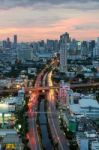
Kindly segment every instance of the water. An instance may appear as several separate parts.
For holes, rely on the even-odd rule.
[[[40,126],[41,130],[42,140],[43,145],[46,150],[53,150],[53,148],[50,140],[48,135],[47,126],[47,121],[46,114],[42,113],[39,115]],[[40,105],[40,110],[38,111],[42,112],[45,112],[44,108],[45,102],[45,100],[41,100]]]
[[[40,124],[45,124],[46,126],[47,122],[46,117],[44,113],[40,113],[39,118]],[[44,112],[44,101],[43,99],[40,103],[40,110],[38,111],[43,112]]]

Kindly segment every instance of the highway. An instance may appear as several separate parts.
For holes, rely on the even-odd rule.
[[[29,94],[30,92],[30,97],[28,105],[29,110],[28,112],[28,116],[29,120],[28,118],[29,126],[29,131],[27,135],[27,137],[29,140],[29,146],[31,149],[32,150],[41,150],[38,136],[36,125],[36,113],[35,113],[38,103],[38,98],[39,94],[37,90],[37,92],[34,92],[30,91]],[[43,72],[41,72],[38,76],[35,83],[35,88],[40,86],[41,84],[41,79]]]
[[[32,93],[28,104],[29,108],[28,115],[29,120],[28,118],[29,126],[29,132],[27,136],[29,139],[29,145],[31,149],[32,150],[40,150],[39,142],[37,134],[36,123],[36,116],[34,112],[35,112],[35,108],[37,104],[36,101],[38,97],[39,96],[35,95],[35,93]]]
[[[57,111],[55,105],[55,100],[56,102],[55,95],[55,89],[50,89],[50,90],[47,96],[49,108],[49,114],[48,112],[44,112],[47,113],[48,117],[49,124],[51,129],[52,136],[55,143],[58,143],[58,150],[69,150],[68,141],[67,141],[65,136],[62,130],[60,129],[58,120],[57,115],[56,117]],[[31,91],[31,95],[29,103],[29,130],[30,128],[28,136],[29,137],[30,145],[31,150],[40,150],[40,146],[36,127],[36,117],[34,111],[35,113],[35,107],[37,107],[37,101],[39,94],[40,93],[32,92]],[[48,86],[53,86],[52,79],[51,81],[52,72],[51,72],[47,75],[46,73],[44,76],[42,80],[42,86],[45,86],[46,84],[46,78],[48,81]],[[39,75],[36,81],[35,86],[39,87],[40,84],[41,86],[41,78]],[[42,74],[41,75],[42,77]],[[46,95],[46,92],[45,93]]]
[[[42,87],[42,93],[44,89],[43,88],[45,87],[49,87],[49,88],[49,90],[45,90],[43,94],[45,94],[47,96],[48,104],[48,112],[44,112],[47,113],[49,125],[50,125],[51,132],[53,139],[54,143],[56,143],[57,148],[55,149],[60,150],[69,150],[69,143],[65,136],[63,131],[60,128],[58,119],[57,114],[58,114],[55,105],[56,107],[56,100],[55,96],[56,88],[50,88],[51,87],[54,87],[53,83],[51,77],[52,79],[52,72],[51,70],[48,74],[47,72],[45,75],[43,70],[38,76],[36,80],[34,88],[37,89]],[[40,92],[41,91],[36,90],[34,91],[30,90],[29,93],[30,93],[30,97],[28,105],[29,109],[28,113],[29,121],[29,131],[27,135],[27,136],[29,140],[29,145],[31,149],[32,150],[41,150],[36,126],[36,116],[37,114],[36,109],[38,105],[38,99]],[[47,83],[46,85],[46,81],[47,79]],[[40,111],[39,113],[41,113]]]
[[[49,118],[48,116],[48,118],[50,125],[51,130],[53,138],[58,144],[58,149],[61,150],[69,150],[69,145],[68,141],[67,141],[65,136],[62,130],[60,129],[58,120],[57,115],[54,115],[58,113],[57,112],[55,105],[55,100],[56,102],[55,95],[55,90],[53,89],[52,88],[49,92],[48,96],[49,106],[49,111],[52,113],[48,113]],[[53,86],[53,83],[51,79],[52,73],[51,71],[48,75],[48,84],[49,86]]]

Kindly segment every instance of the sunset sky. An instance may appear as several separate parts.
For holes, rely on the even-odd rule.
[[[71,37],[80,40],[85,40],[96,39],[96,37],[99,37],[99,0],[0,0],[0,40],[2,40],[9,36],[10,37],[14,36],[12,35],[17,33],[19,41],[35,41],[43,39],[58,39],[60,35],[61,34],[65,32],[69,32]]]

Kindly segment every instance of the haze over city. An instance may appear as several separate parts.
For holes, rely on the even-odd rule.
[[[45,0],[16,0],[6,0],[4,1],[0,0],[0,17],[3,21],[0,21],[0,39],[2,40],[6,38],[7,37],[11,36],[16,33],[19,37],[19,41],[35,41],[48,38],[51,39],[57,39],[61,33],[63,33],[66,31],[70,33],[71,37],[75,38],[79,40],[84,40],[97,39],[95,38],[99,36],[99,1],[97,0]]]

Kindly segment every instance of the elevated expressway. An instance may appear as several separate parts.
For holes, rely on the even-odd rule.
[[[31,92],[41,91],[45,90],[46,91],[53,89],[58,89],[61,87],[57,86],[42,86],[37,83],[35,86],[31,87],[24,87],[25,91],[26,92],[33,91]],[[99,83],[88,83],[84,84],[82,83],[80,84],[70,84],[70,88],[75,90],[76,89],[99,89]],[[20,89],[14,88],[10,88],[12,89],[0,89],[0,94],[3,93],[14,93],[18,91]]]

